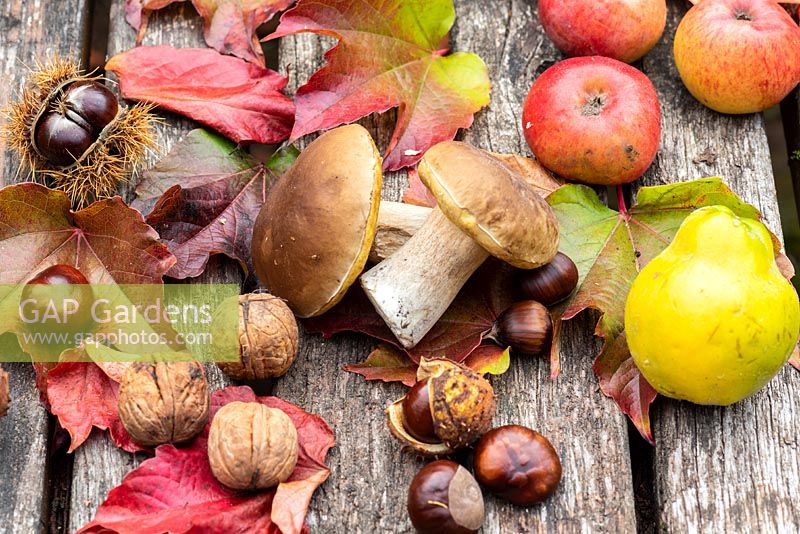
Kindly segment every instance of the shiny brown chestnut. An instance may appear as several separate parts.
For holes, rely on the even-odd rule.
[[[72,266],[64,264],[56,264],[45,269],[29,280],[22,289],[19,304],[19,313],[27,330],[33,332],[82,334],[94,325],[91,310],[93,303],[93,292],[88,280],[81,271]],[[57,354],[74,345],[34,341],[25,348],[38,355]]]
[[[411,388],[402,401],[402,405],[405,427],[408,432],[414,437],[419,440],[426,443],[437,443],[439,439],[435,431],[430,398],[429,379],[425,379],[418,382]]]
[[[518,425],[508,425],[496,428],[485,434],[476,447],[474,457],[474,466],[475,476],[479,483],[488,490],[516,505],[527,506],[543,501],[554,493],[561,479],[562,469],[559,457],[552,445],[544,436],[526,427]]]
[[[420,534],[470,534],[476,532],[482,525],[485,514],[483,497],[479,486],[471,474],[463,467],[453,461],[440,460],[431,463],[422,468],[413,479],[409,489],[407,505],[408,513],[414,527]]]
[[[114,94],[102,84],[96,81],[81,81],[66,85],[59,96],[37,120],[34,129],[34,147],[41,156],[53,164],[64,167],[72,164],[79,160],[84,154],[99,138],[104,128],[114,120],[119,110],[118,102]]]
[[[561,301],[570,295],[577,285],[579,277],[578,269],[572,260],[566,255],[559,252],[550,263],[538,268],[530,270],[520,270],[517,281],[519,294],[526,299],[537,301],[546,306],[550,306]]]
[[[536,301],[528,300],[515,303],[510,306],[499,315],[495,322],[491,331],[486,337],[495,341],[501,345],[510,346],[514,353],[526,356],[535,356],[546,350],[551,340],[553,327],[550,315],[546,307]]]

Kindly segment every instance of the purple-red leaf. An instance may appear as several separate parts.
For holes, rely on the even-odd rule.
[[[229,54],[263,66],[264,62],[263,52],[257,38],[256,31],[260,25],[270,20],[274,15],[290,6],[295,0],[192,0],[193,5],[203,19],[204,35],[206,43],[220,53]],[[126,19],[131,26],[138,31],[137,45],[141,43],[150,13],[155,10],[161,9],[175,2],[185,0],[126,0],[125,7]]]
[[[121,93],[126,98],[155,104],[162,108],[181,114],[218,131],[236,142],[279,143],[288,137],[293,123],[294,103],[281,92],[287,81],[284,77],[270,70],[236,58],[222,55],[210,49],[188,48],[178,49],[168,46],[151,47],[137,47],[112,57],[106,65],[106,69],[112,71],[119,77]]]
[[[232,401],[257,402],[282,410],[291,418],[297,429],[300,452],[296,468],[289,479],[275,488],[252,492],[231,490],[223,486],[213,477],[208,460],[207,449],[209,423],[203,432],[186,447],[178,448],[170,444],[157,447],[155,457],[144,462],[125,477],[120,485],[111,490],[91,522],[77,532],[86,533],[148,534],[202,532],[273,533],[296,534],[307,530],[304,524],[309,502],[316,488],[326,480],[330,471],[324,463],[328,451],[335,443],[333,433],[323,419],[275,397],[257,397],[248,387],[229,387],[212,395],[212,418],[219,408]]]
[[[253,272],[251,256],[252,226],[266,198],[268,185],[294,161],[298,151],[292,147],[278,151],[266,166],[256,160],[227,140],[203,130],[194,130],[151,170],[147,172],[137,189],[141,202],[160,196],[146,220],[158,232],[178,261],[167,275],[179,279],[201,275],[211,254],[223,254],[239,261],[245,273]]]

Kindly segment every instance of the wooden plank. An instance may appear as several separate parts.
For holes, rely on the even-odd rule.
[[[46,463],[48,452],[48,417],[36,391],[33,371],[30,364],[16,363],[3,366],[10,373],[12,404],[8,415],[0,421],[0,455],[4,460],[0,466],[0,522],[3,532],[14,533],[40,532],[47,528],[48,498]],[[0,86],[0,107],[4,107],[23,86],[28,70],[36,60],[45,60],[57,53],[65,56],[74,51],[79,61],[86,48],[89,22],[88,0],[66,0],[54,3],[32,2],[21,0],[0,2],[0,77],[4,81]],[[17,176],[18,159],[8,151],[0,139],[0,184],[6,185],[25,176]]]
[[[594,320],[584,317],[567,326],[562,346],[563,374],[557,381],[550,381],[548,364],[540,360],[515,361],[507,374],[493,380],[498,396],[498,424],[517,423],[530,426],[549,436],[563,458],[564,478],[560,490],[547,504],[527,509],[516,508],[487,495],[486,532],[635,532],[635,521],[626,422],[611,401],[600,395],[591,368],[592,358],[600,348],[592,335]],[[401,387],[365,382],[359,377],[341,372],[342,365],[363,359],[375,344],[362,337],[347,335],[328,341],[304,335],[298,360],[288,375],[275,384],[275,393],[325,417],[336,430],[338,444],[329,457],[334,472],[312,501],[309,521],[313,530],[321,532],[404,531],[411,529],[405,510],[407,484],[424,462],[402,451],[386,430],[384,408],[405,391]],[[524,0],[496,2],[489,11],[482,2],[457,1],[457,27],[453,35],[454,49],[478,52],[489,65],[494,88],[491,109],[480,114],[464,138],[479,146],[500,152],[528,152],[521,132],[521,108],[527,89],[541,65],[560,57],[537,24],[530,3]],[[290,76],[291,92],[322,64],[322,54],[332,41],[307,35],[281,39],[280,70]],[[395,117],[368,118],[368,128],[379,127],[379,146],[385,147]],[[383,199],[396,199],[406,182],[400,174],[388,177]]]
[[[800,449],[797,437],[800,419],[800,373],[786,367],[762,392],[729,408],[703,407],[667,400],[662,401],[655,410],[654,427],[657,444],[654,452],[657,502],[660,512],[660,525],[669,532],[738,532],[753,529],[764,532],[795,531],[800,523],[800,510],[795,503],[800,491]],[[662,146],[656,163],[644,180],[646,186],[684,181],[711,175],[721,175],[734,191],[761,210],[770,229],[780,236],[781,229],[766,134],[761,115],[724,116],[707,109],[694,100],[684,88],[672,61],[672,36],[685,9],[684,2],[669,1],[669,24],[664,39],[644,61],[644,69],[656,85],[663,110]]]
[[[124,476],[148,456],[143,454],[132,455],[116,448],[106,435],[95,432],[75,453],[70,505],[70,519],[69,530],[74,531],[90,521],[110,489],[119,484]],[[169,44],[176,47],[204,47],[201,21],[189,3],[181,3],[157,12],[151,17],[144,45]],[[124,21],[123,2],[114,2],[111,7],[108,50],[109,57],[134,47],[136,32]],[[186,133],[197,126],[191,121],[172,114],[161,114],[165,121],[157,129],[160,152],[149,159],[148,164],[153,164],[164,154]],[[235,264],[220,257],[211,258],[206,274],[193,281],[207,283],[241,283],[241,273]],[[229,383],[215,366],[208,366],[209,377],[213,390]],[[133,198],[133,187],[128,187],[124,192],[129,200]]]

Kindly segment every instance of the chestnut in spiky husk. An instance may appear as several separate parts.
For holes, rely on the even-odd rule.
[[[498,316],[491,331],[485,336],[501,345],[511,347],[512,352],[525,356],[534,356],[540,354],[548,347],[552,337],[552,320],[546,307],[535,301],[527,300],[512,304]]]
[[[155,118],[150,112],[152,106],[140,104],[124,109],[120,107],[117,98],[102,82],[102,78],[85,76],[75,64],[68,60],[56,58],[48,65],[41,66],[32,73],[30,82],[18,100],[7,109],[8,121],[3,130],[3,134],[10,146],[19,154],[23,166],[28,166],[32,179],[49,182],[52,187],[66,192],[77,207],[81,207],[93,200],[114,194],[120,182],[127,181],[143,160],[147,150],[155,147],[152,128]]]
[[[455,462],[447,460],[439,460],[431,463],[422,468],[413,479],[408,491],[407,509],[412,523],[418,533],[423,534],[470,534],[478,531],[483,523],[485,515],[484,501],[479,485],[469,471]]]
[[[417,374],[418,384],[404,397],[393,403],[387,410],[388,424],[392,434],[406,446],[423,455],[430,456],[444,456],[471,444],[490,428],[495,412],[495,398],[492,386],[482,375],[464,366],[448,360],[422,359]],[[429,425],[432,424],[432,434]]]
[[[537,301],[546,306],[550,306],[563,300],[570,295],[577,285],[579,279],[579,275],[576,265],[567,255],[559,252],[550,263],[535,269],[518,271],[518,291],[525,299]]]

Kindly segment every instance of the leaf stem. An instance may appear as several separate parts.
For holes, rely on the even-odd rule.
[[[617,185],[617,193],[618,207],[620,214],[627,220],[631,219],[627,208],[625,199],[622,185]]]

